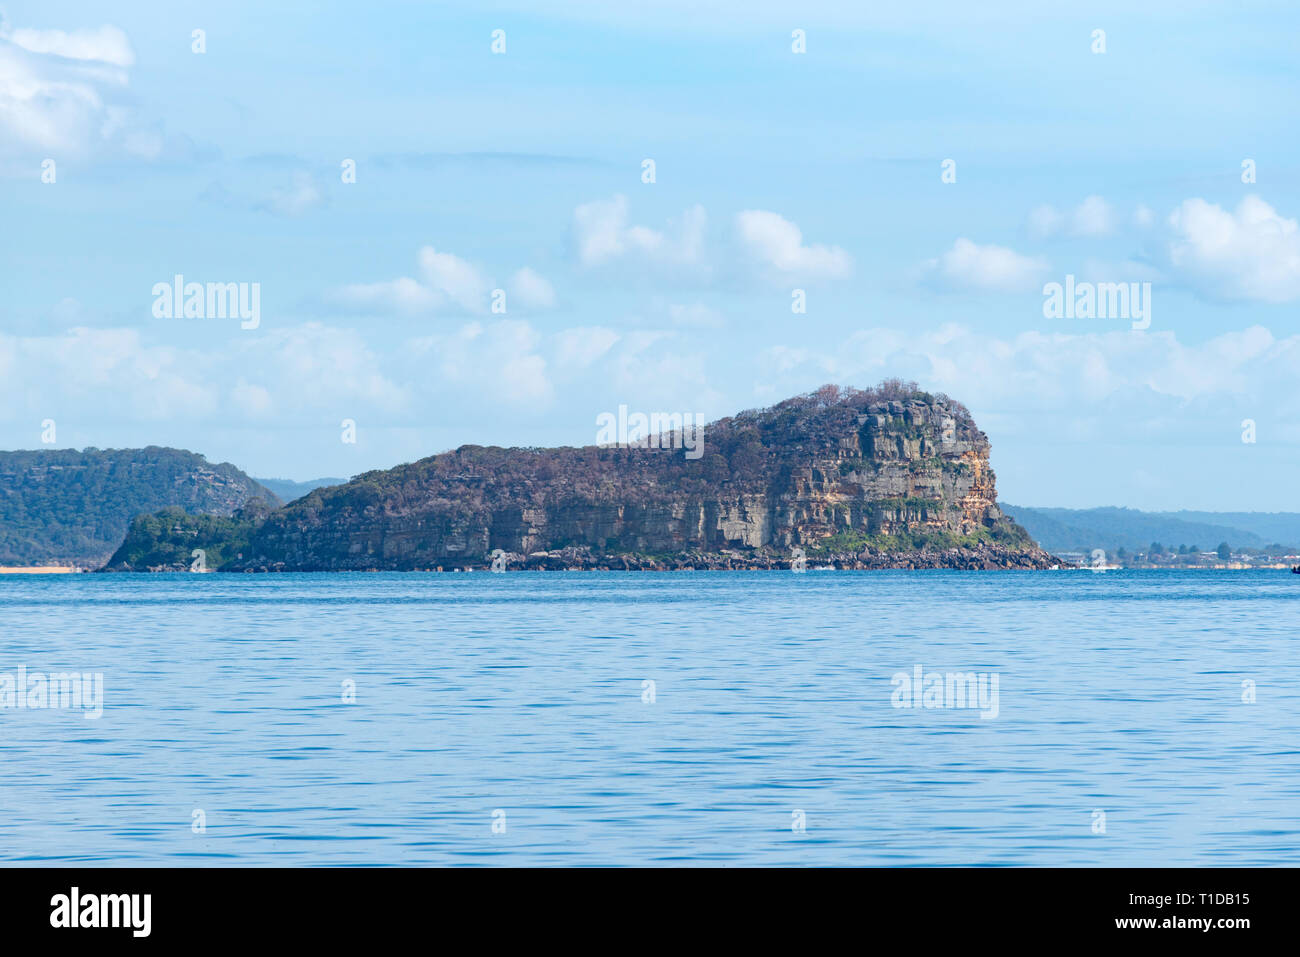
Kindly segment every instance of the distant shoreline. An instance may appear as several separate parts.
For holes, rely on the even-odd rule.
[[[927,572],[1079,572],[1098,573],[1132,571],[1137,572],[1234,572],[1238,571],[1269,572],[1287,571],[1288,565],[1257,565],[1232,567],[1186,566],[1109,567],[1104,569],[1067,565],[1047,568],[1011,567],[983,568],[942,567],[857,567],[809,566],[805,572],[809,574],[828,572],[853,573]],[[201,574],[229,576],[267,576],[296,575],[329,576],[342,575],[482,575],[497,577],[487,566],[474,567],[383,569],[378,568],[294,570],[274,569],[209,569]],[[760,572],[779,575],[791,573],[792,568],[779,566],[743,566],[739,567],[671,567],[649,568],[569,567],[532,567],[510,568],[506,574],[536,574],[552,576],[570,573],[667,574]],[[128,572],[114,571],[107,574],[148,575],[191,575],[199,573],[180,568],[152,568]]]
[[[80,567],[70,566],[0,566],[0,574],[60,574],[79,573],[83,571]]]
[[[1288,570],[1291,566],[1281,563],[1277,564],[1188,565],[1184,566],[1111,566],[1101,571],[1269,571]],[[679,568],[514,568],[511,572],[541,571],[545,572],[654,571],[692,572],[701,571],[789,571],[781,566],[766,567],[696,568],[685,567]],[[485,565],[477,568],[460,567],[417,569],[359,569],[321,570],[297,573],[326,575],[360,573],[365,574],[388,573],[443,574],[491,573]],[[1018,570],[1056,571],[1097,571],[1084,566],[1030,569],[1003,568],[983,569],[939,568],[839,568],[823,567],[809,567],[808,571],[931,571],[942,570],[995,571]],[[93,573],[92,569],[75,566],[0,566],[0,575],[47,575]],[[184,569],[151,569],[144,574],[194,574]],[[282,570],[268,571],[260,574],[285,574]],[[250,574],[246,571],[230,574]]]

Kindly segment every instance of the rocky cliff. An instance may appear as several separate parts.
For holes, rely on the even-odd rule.
[[[268,515],[223,570],[339,571],[486,568],[496,552],[510,568],[786,568],[802,554],[809,563],[851,567],[1042,568],[1058,563],[998,509],[987,439],[959,402],[922,392],[910,383],[890,382],[866,391],[829,386],[763,410],[745,412],[704,426],[703,455],[687,458],[680,435],[634,448],[600,447],[530,449],[469,446],[386,471],[366,473],[343,485],[318,490]],[[220,543],[186,542],[218,553]],[[150,543],[134,542],[134,550],[144,555]]]

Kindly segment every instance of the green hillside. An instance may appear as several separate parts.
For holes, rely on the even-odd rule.
[[[28,565],[52,562],[99,565],[121,544],[132,518],[175,506],[186,513],[228,516],[256,497],[278,506],[278,497],[231,464],[211,464],[201,455],[182,450],[150,446],[141,450],[61,449],[0,452],[0,565]]]

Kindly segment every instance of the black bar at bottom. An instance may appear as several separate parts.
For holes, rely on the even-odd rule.
[[[315,943],[332,949],[352,943],[372,945],[413,935],[449,944],[466,932],[483,943],[517,935],[536,944],[550,940],[673,947],[713,939],[784,938],[847,932],[856,940],[896,931],[916,944],[1108,939],[1183,944],[1196,940],[1223,947],[1292,937],[1296,871],[1287,869],[836,869],[830,870],[714,869],[99,869],[0,869],[0,923],[7,948],[21,941],[130,944]]]

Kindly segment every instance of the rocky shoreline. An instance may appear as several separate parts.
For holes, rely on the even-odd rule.
[[[506,571],[790,571],[797,560],[788,555],[766,550],[749,551],[727,550],[719,552],[687,551],[672,555],[598,554],[586,547],[571,547],[529,554],[503,552],[502,558]],[[1017,549],[988,545],[967,548],[927,549],[896,553],[868,550],[857,553],[830,553],[807,556],[805,567],[809,570],[1042,570],[1073,567],[1070,563],[1038,549]],[[490,571],[492,561],[468,560],[462,563],[410,570],[425,572]],[[235,566],[227,570],[251,573],[273,573],[289,571],[333,571],[337,569],[288,568],[279,563]],[[148,569],[152,571],[185,571],[183,567]],[[385,569],[373,568],[364,571],[380,571]]]

